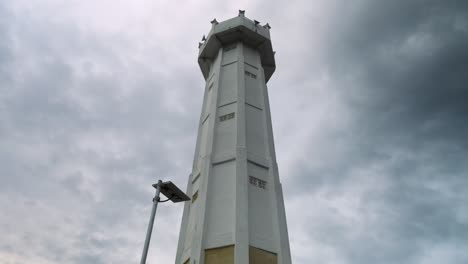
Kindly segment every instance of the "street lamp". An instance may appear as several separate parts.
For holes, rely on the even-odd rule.
[[[153,227],[155,215],[158,203],[166,202],[170,200],[175,203],[186,201],[190,200],[190,198],[174,184],[171,181],[163,182],[160,179],[159,182],[152,185],[156,190],[155,196],[153,199],[153,205],[147,232],[143,251],[141,259],[140,264],[145,264],[146,262],[147,255]],[[164,194],[168,199],[160,202],[160,196],[159,198],[160,193]]]

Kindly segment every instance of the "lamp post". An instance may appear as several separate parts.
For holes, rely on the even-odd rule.
[[[170,200],[175,203],[186,201],[190,200],[190,198],[174,184],[171,181],[163,182],[159,179],[158,183],[152,185],[156,190],[155,196],[153,199],[153,204],[149,223],[148,227],[141,259],[140,264],[146,264],[146,260],[149,246],[152,233],[155,215],[158,203],[166,202]],[[160,193],[164,194],[168,199],[160,202]]]

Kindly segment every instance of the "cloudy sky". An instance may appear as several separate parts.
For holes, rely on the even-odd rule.
[[[246,9],[246,16],[270,24],[278,68],[269,82],[270,99],[280,175],[284,191],[293,263],[366,264],[468,263],[468,72],[468,2],[460,0],[395,0],[235,1],[105,0],[95,1],[73,0],[0,0],[0,263],[138,263],[151,207],[153,189],[150,184],[162,178],[185,188],[193,157],[204,84],[197,62],[198,42],[210,29],[210,20],[216,17],[220,21],[236,16],[239,9]],[[183,206],[163,203],[159,208],[148,263],[174,263]]]

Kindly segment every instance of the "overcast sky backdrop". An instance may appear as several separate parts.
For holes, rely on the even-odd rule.
[[[246,9],[246,17],[270,23],[273,46],[276,51],[277,69],[268,84],[280,177],[283,184],[293,263],[354,264],[380,263],[385,264],[463,264],[468,262],[468,1],[442,0],[381,0],[248,1],[142,0],[59,1],[55,0],[0,0],[0,263],[73,263],[138,263],[149,217],[153,192],[151,185],[159,179],[171,180],[185,189],[192,163],[204,84],[197,62],[198,42],[209,31],[211,19],[225,20],[237,15],[238,9]],[[183,205],[163,204],[159,207],[148,263],[174,263]]]

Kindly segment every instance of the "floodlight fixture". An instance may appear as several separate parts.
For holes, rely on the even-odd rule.
[[[170,200],[175,203],[186,201],[190,200],[190,198],[173,183],[170,181],[166,181],[168,182],[162,182],[160,185],[160,192]],[[157,188],[158,183],[151,185],[155,188]]]

